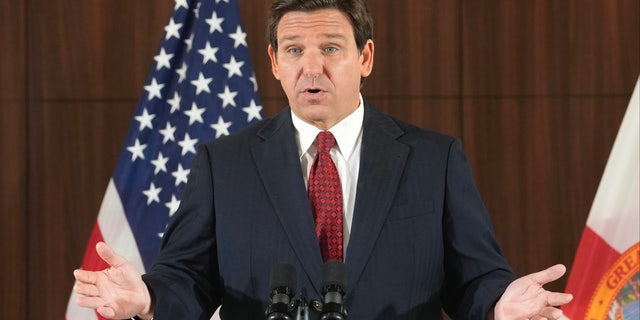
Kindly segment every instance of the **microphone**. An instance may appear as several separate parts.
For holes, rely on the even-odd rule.
[[[290,305],[291,300],[295,293],[296,281],[296,273],[295,269],[291,264],[279,263],[274,266],[271,271],[270,285],[271,295],[270,293],[271,303],[265,312],[266,320],[292,320]]]
[[[320,320],[345,320],[347,317],[347,312],[343,305],[343,299],[346,292],[346,276],[347,278],[346,266],[342,262],[334,260],[326,261],[323,267],[323,302],[321,316]]]

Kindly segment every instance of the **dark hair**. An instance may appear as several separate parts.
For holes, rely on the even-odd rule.
[[[278,25],[282,17],[288,12],[299,11],[309,12],[322,9],[337,9],[346,14],[350,19],[353,28],[356,44],[359,51],[363,50],[367,40],[373,39],[373,20],[368,10],[364,0],[275,0],[271,5],[267,30],[267,40],[276,52],[278,48],[277,31]]]

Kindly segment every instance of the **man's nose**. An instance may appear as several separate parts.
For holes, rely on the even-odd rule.
[[[303,58],[303,72],[304,76],[308,77],[313,78],[320,76],[323,72],[324,66],[324,58],[321,53],[311,52],[306,52]]]

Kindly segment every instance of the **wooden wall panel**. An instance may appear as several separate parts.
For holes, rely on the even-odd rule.
[[[460,48],[459,9],[458,1],[444,0],[406,0],[401,2],[381,0],[367,2],[374,19],[374,41],[376,45],[374,70],[363,91],[369,96],[398,98],[434,96],[448,96],[457,95],[460,90],[460,66],[459,62]]]
[[[0,30],[0,43],[2,47],[0,51],[0,159],[2,159],[0,170],[0,253],[3,261],[0,265],[0,306],[3,318],[18,319],[22,318],[28,308],[26,300],[27,294],[26,284],[28,280],[26,266],[28,236],[27,231],[26,198],[27,178],[27,138],[26,79],[26,28],[23,23],[25,19],[25,1],[2,1],[0,5],[0,19],[2,26]]]
[[[640,71],[639,33],[640,29],[639,2],[626,0],[602,2],[562,1],[516,1],[503,0],[486,3],[462,2],[462,55],[463,139],[475,171],[479,188],[495,221],[496,231],[514,268],[521,274],[530,272],[560,261],[570,266],[609,152],[635,82]],[[565,277],[552,286],[561,289],[566,281]]]
[[[170,1],[157,2],[152,0],[128,1],[100,1],[53,0],[30,3],[28,10],[29,18],[29,80],[30,100],[65,99],[130,99],[137,101],[160,44],[161,37],[173,7]]]
[[[457,137],[460,137],[462,133],[462,128],[460,124],[460,119],[462,115],[460,111],[460,99],[454,99],[437,98],[407,97],[403,98],[397,97],[384,97],[375,96],[369,97],[365,95],[370,102],[378,109],[399,119],[423,128],[436,131]]]
[[[367,2],[374,19],[374,37],[375,49],[373,74],[366,80],[363,89],[363,96],[384,112],[403,120],[425,128],[436,130],[456,136],[461,136],[460,118],[460,101],[458,95],[460,88],[460,64],[458,60],[460,54],[459,5],[458,1],[442,0],[425,1],[421,0],[409,0],[400,5],[396,2],[379,0]]]
[[[563,263],[570,266],[604,167],[628,102],[626,98],[591,99],[587,98],[480,98],[465,100],[463,121],[465,147],[472,165],[478,186],[493,220],[497,235],[508,259],[518,274],[527,274],[557,263]],[[552,285],[556,289],[564,288],[565,278]]]
[[[2,22],[2,28],[0,28],[0,41],[2,41],[2,50],[0,50],[0,101],[7,101],[7,100],[24,102],[26,91],[26,63],[25,55],[26,49],[26,27],[23,23],[25,20],[25,0],[20,1],[4,1],[0,3],[0,18]]]
[[[19,102],[4,101],[0,98],[0,157],[2,161],[0,172],[0,254],[3,261],[0,266],[0,306],[4,317],[15,319],[20,319],[27,309],[26,299],[27,295],[27,247],[28,243],[27,216],[27,151],[26,104]],[[0,52],[0,61],[3,58]]]
[[[519,1],[502,0],[489,2],[464,1],[462,6],[463,18],[463,95],[562,95],[575,94],[586,95],[619,94],[629,95],[640,70],[638,31],[640,27],[640,2],[633,0],[599,1],[587,2],[574,0],[570,1]]]
[[[29,3],[28,19],[29,101],[29,208],[28,301],[28,319],[38,319],[44,314],[57,319],[63,319],[73,280],[71,271],[79,266],[109,178],[113,172],[139,96],[156,53],[173,5],[173,1],[122,1],[88,2],[64,0]]]
[[[72,270],[80,266],[89,235],[95,222],[108,181],[112,174],[128,129],[133,110],[130,102],[65,102],[33,103],[30,108],[31,139],[39,142],[30,144],[30,159],[29,164],[31,176],[29,187],[29,229],[30,249],[28,257],[29,284],[29,319],[36,319],[46,313],[52,318],[62,320],[73,282]]]
[[[247,34],[247,41],[256,77],[259,87],[259,91],[265,115],[271,116],[281,110],[283,106],[288,104],[279,82],[272,75],[270,62],[267,53],[268,43],[266,39],[266,28],[270,1],[260,0],[238,0],[238,5],[240,9],[245,30]]]

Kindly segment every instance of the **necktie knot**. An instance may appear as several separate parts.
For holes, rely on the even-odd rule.
[[[332,133],[328,131],[323,131],[318,134],[318,135],[316,139],[318,144],[317,148],[319,153],[322,152],[329,152],[332,147],[336,144],[336,140]]]

